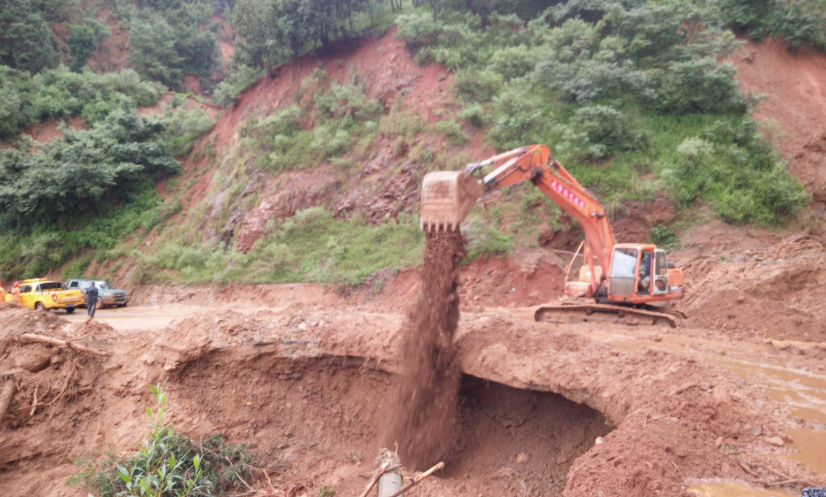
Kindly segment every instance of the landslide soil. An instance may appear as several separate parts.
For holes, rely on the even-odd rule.
[[[362,476],[374,469],[373,457],[384,444],[381,433],[404,368],[398,354],[404,339],[405,318],[398,312],[383,312],[389,305],[320,293],[315,300],[308,285],[306,297],[275,307],[247,310],[245,315],[214,307],[156,330],[116,329],[100,323],[69,323],[54,313],[36,312],[1,303],[0,370],[16,368],[15,357],[49,357],[47,367],[22,373],[9,415],[0,426],[0,494],[12,496],[51,495],[86,496],[80,487],[64,487],[65,479],[79,471],[71,462],[80,455],[100,456],[106,449],[119,456],[135,449],[142,435],[145,409],[151,402],[146,384],[168,379],[167,388],[174,406],[171,422],[194,438],[221,431],[233,441],[248,442],[260,466],[268,471],[280,495],[314,495],[323,482],[335,487],[340,495],[356,495],[367,482]],[[458,416],[444,456],[446,471],[422,483],[422,495],[648,495],[687,495],[686,484],[690,478],[734,478],[753,483],[780,479],[772,471],[817,484],[826,484],[823,476],[769,454],[783,452],[767,440],[801,424],[782,412],[765,393],[727,370],[706,366],[693,359],[654,349],[625,350],[588,337],[578,328],[529,322],[498,312],[463,312],[456,333],[456,363],[462,375],[458,398]],[[21,333],[36,333],[95,346],[112,354],[106,358],[16,342]],[[624,332],[610,324],[587,332]],[[35,388],[42,405],[30,415]],[[397,298],[412,302],[409,292]]]

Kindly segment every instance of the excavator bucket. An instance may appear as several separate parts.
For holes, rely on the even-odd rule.
[[[425,231],[454,231],[459,228],[459,224],[463,221],[478,198],[484,194],[484,188],[482,184],[468,175],[460,171],[438,171],[426,174],[423,181],[421,199],[421,229]]]

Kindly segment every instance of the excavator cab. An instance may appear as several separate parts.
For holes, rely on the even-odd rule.
[[[680,298],[683,292],[683,281],[682,272],[668,265],[666,252],[651,244],[619,244],[614,247],[609,275],[608,301],[635,304]]]

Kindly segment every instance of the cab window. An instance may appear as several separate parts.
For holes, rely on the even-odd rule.
[[[70,288],[78,288],[78,282],[76,281],[72,281],[70,284]]]
[[[32,291],[32,286],[30,285],[23,285],[25,286],[21,287],[21,293],[28,293]]]
[[[665,253],[657,252],[655,260],[655,270],[657,276],[663,276],[667,275],[667,264],[666,257]]]
[[[616,248],[613,257],[611,264],[611,278],[635,278],[635,273],[637,261],[637,255],[638,251],[635,249]]]
[[[50,291],[57,290],[61,289],[61,284],[58,282],[48,282],[46,283],[40,284],[39,286],[40,291]]]

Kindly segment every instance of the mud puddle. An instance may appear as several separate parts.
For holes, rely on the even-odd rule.
[[[808,421],[826,422],[826,374],[801,368],[795,368],[784,365],[784,358],[767,358],[761,354],[766,350],[763,346],[747,342],[725,343],[671,334],[658,336],[652,340],[653,333],[641,333],[627,332],[619,333],[587,331],[577,328],[577,333],[609,343],[618,349],[630,352],[648,348],[664,350],[696,359],[708,365],[724,368],[730,370],[748,381],[764,388],[767,395],[782,406],[788,406],[792,415]]]
[[[790,459],[801,462],[806,466],[815,471],[822,474],[826,474],[826,431],[819,431],[804,429],[798,430],[789,430],[787,433],[793,441],[789,448],[794,451],[786,456]]]
[[[699,497],[797,497],[797,495],[786,491],[776,489],[768,490],[754,488],[738,482],[696,482],[689,485],[689,490]]]

